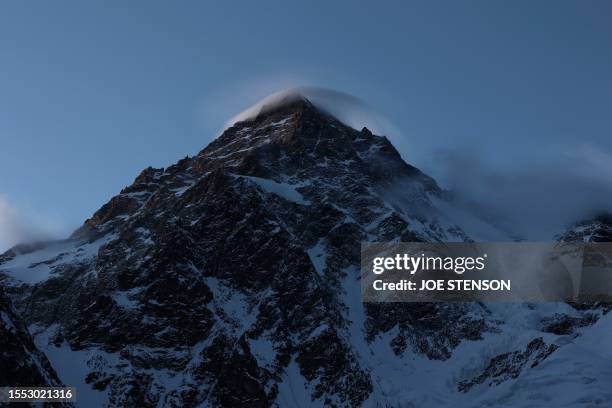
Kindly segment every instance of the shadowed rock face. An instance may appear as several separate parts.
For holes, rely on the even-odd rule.
[[[468,381],[463,381],[459,383],[459,390],[463,392],[467,392],[474,386],[478,384],[487,383],[489,386],[499,384],[511,378],[516,378],[520,375],[521,371],[527,367],[534,368],[559,347],[555,345],[547,345],[542,338],[537,338],[530,342],[524,351],[516,351],[501,354],[491,359],[484,371],[478,376]]]
[[[59,379],[44,354],[37,349],[26,326],[16,314],[9,299],[0,287],[0,384],[4,387],[9,386],[13,387],[36,386],[44,387],[61,386]]]
[[[74,358],[88,359],[83,377],[94,392],[105,392],[110,406],[287,406],[296,401],[303,405],[359,406],[368,401],[393,404],[394,394],[381,391],[382,373],[372,359],[374,343],[380,342],[398,359],[415,355],[432,360],[449,360],[461,342],[482,340],[484,333],[495,333],[500,322],[486,306],[478,304],[392,304],[363,306],[360,301],[358,264],[361,241],[463,241],[471,238],[434,203],[446,196],[431,178],[404,162],[386,138],[349,128],[300,97],[246,122],[236,123],[196,156],[185,158],[166,169],[148,168],[99,210],[67,241],[16,249],[0,258],[0,270],[20,312],[49,350],[61,346],[72,351]],[[31,272],[45,277],[23,284],[18,279]],[[404,365],[398,364],[399,377],[415,374]]]
[[[612,215],[608,214],[602,214],[582,221],[577,223],[562,234],[557,238],[561,241],[580,241],[597,243],[598,242],[612,242]]]

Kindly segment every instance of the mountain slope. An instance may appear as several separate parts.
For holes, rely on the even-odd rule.
[[[404,161],[386,138],[374,135],[367,129],[353,130],[300,97],[287,100],[249,120],[235,124],[196,156],[185,158],[166,169],[149,168],[99,210],[67,240],[12,249],[0,258],[0,270],[15,302],[37,340],[65,382],[76,383],[88,402],[113,406],[381,406],[442,405],[451,399],[469,406],[478,398],[489,399],[504,385],[516,383],[536,358],[539,364],[555,356],[559,341],[575,335],[598,319],[602,311],[577,310],[567,305],[515,305],[511,307],[477,304],[361,304],[359,282],[359,250],[361,241],[463,241],[483,238],[476,233],[496,230],[473,217],[469,225],[432,179]],[[570,323],[570,334],[557,334],[547,328],[568,319],[587,323]],[[515,357],[500,374],[496,364],[512,352]],[[496,386],[482,388],[493,375]],[[78,362],[65,368],[66,358]]]
[[[0,288],[0,382],[1,386],[22,387],[32,386],[47,387],[62,386],[54,370],[43,353],[37,349],[32,338],[25,325],[16,314],[8,298]]]

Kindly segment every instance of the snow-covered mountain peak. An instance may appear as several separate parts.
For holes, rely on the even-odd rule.
[[[351,127],[307,100],[289,94],[263,106],[232,126],[194,157],[187,157],[167,168],[148,168],[87,220],[71,239],[10,251],[0,258],[0,278],[29,327],[38,348],[45,352],[63,383],[79,386],[79,398],[86,405],[161,407],[166,406],[364,406],[441,405],[439,401],[457,401],[459,406],[474,406],[474,396],[485,402],[517,383],[516,378],[555,354],[558,347],[598,319],[601,311],[575,310],[568,305],[533,306],[528,305],[436,304],[362,304],[359,275],[361,241],[461,241],[475,239],[489,227],[476,219],[467,224],[433,179],[407,163],[388,140],[365,129]]]
[[[281,109],[289,105],[296,105],[301,104],[305,106],[313,106],[312,104],[299,88],[292,88],[276,92],[264,98],[230,119],[227,123],[230,126],[239,122],[250,121],[271,111]]]
[[[342,123],[354,129],[360,129],[366,127],[376,134],[396,137],[400,137],[396,128],[390,120],[364,101],[352,95],[330,89],[307,86],[302,86],[281,90],[265,97],[229,120],[226,124],[226,128],[230,127],[238,122],[251,120],[263,113],[268,112],[298,101],[303,101],[319,110],[332,116]]]

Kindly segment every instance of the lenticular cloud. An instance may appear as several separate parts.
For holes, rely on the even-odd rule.
[[[233,117],[226,124],[226,128],[238,122],[254,119],[258,115],[267,111],[303,98],[307,99],[318,108],[330,114],[352,128],[359,129],[365,126],[378,135],[388,135],[393,132],[393,128],[386,119],[365,102],[354,96],[334,90],[316,87],[295,87],[276,92],[264,98],[255,104]]]

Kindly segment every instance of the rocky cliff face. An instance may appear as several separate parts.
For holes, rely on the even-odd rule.
[[[597,243],[600,242],[612,242],[612,215],[604,213],[579,222],[565,231],[557,237],[558,240],[571,242],[572,241],[580,241]]]
[[[8,297],[4,293],[0,288],[0,383],[4,387],[23,387],[32,386],[47,387],[62,386],[60,380],[44,354],[38,350],[25,324],[15,312]]]
[[[67,240],[17,247],[0,257],[2,279],[41,350],[46,353],[63,381],[79,387],[82,402],[113,406],[412,406],[483,402],[520,382],[526,371],[535,370],[558,353],[558,343],[577,335],[600,318],[602,310],[579,310],[566,305],[401,304],[364,305],[360,302],[359,255],[361,241],[462,241],[483,238],[477,232],[495,229],[454,209],[434,180],[406,163],[386,138],[349,128],[302,98],[295,98],[249,120],[235,124],[196,156],[185,158],[166,169],[149,168],[99,210]],[[593,318],[569,334],[546,330],[556,319],[583,319],[586,312]]]

